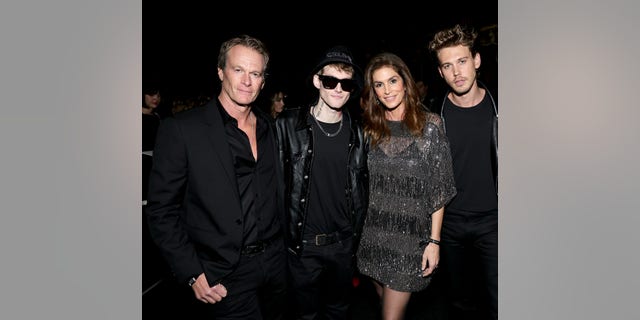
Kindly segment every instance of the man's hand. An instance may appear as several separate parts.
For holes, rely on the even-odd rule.
[[[214,287],[209,287],[206,277],[204,273],[203,273],[198,276],[195,283],[191,287],[195,293],[196,298],[204,303],[209,303],[213,304],[222,300],[227,294],[227,290],[223,285],[219,283],[213,286]]]

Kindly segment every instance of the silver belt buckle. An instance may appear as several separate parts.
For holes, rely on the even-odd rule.
[[[320,237],[324,237],[326,240],[327,234],[320,234],[315,236],[315,245],[317,246],[321,246],[321,244],[319,242]],[[323,243],[322,245],[324,245]]]

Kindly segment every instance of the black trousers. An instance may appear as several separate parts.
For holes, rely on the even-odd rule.
[[[223,319],[280,320],[285,319],[287,304],[287,268],[286,251],[284,242],[281,238],[266,246],[263,252],[242,255],[238,267],[229,276],[224,278],[221,282],[227,289],[227,296],[215,304],[198,304],[202,314],[210,319]]]
[[[447,275],[448,299],[450,303],[449,314],[449,319],[453,320],[462,319],[498,319],[498,214],[497,210],[488,213],[471,215],[462,215],[452,212],[445,212],[442,229],[441,254],[443,271]],[[475,306],[474,302],[478,296],[477,291],[481,298],[479,309]],[[480,290],[475,289],[480,285]]]
[[[300,256],[289,254],[289,261],[291,289],[291,296],[296,303],[295,314],[295,319],[347,319],[350,301],[349,299],[352,288],[352,278],[354,274],[354,267],[352,257],[352,237],[326,246],[305,245]]]

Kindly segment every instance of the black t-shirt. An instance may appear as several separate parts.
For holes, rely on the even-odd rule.
[[[491,139],[494,111],[489,95],[487,93],[478,105],[468,108],[457,107],[447,97],[444,107],[444,115],[446,130],[450,145],[453,162],[453,168],[456,182],[457,194],[446,208],[454,211],[475,212],[485,212],[497,209],[498,202],[491,162],[491,154],[492,150]]]
[[[306,220],[305,236],[347,230],[350,226],[345,191],[347,187],[349,142],[350,134],[349,123],[343,123],[342,127],[337,135],[333,137],[329,137],[321,131],[316,122],[309,116],[309,120],[313,126],[313,159],[310,177],[310,191],[308,209]],[[334,124],[319,122],[325,131],[332,134],[338,131],[340,122]]]

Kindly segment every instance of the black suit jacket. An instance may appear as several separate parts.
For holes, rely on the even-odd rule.
[[[218,102],[216,97],[204,106],[176,114],[174,118],[165,119],[159,129],[155,148],[153,165],[149,179],[147,215],[151,234],[174,273],[178,282],[186,284],[190,278],[204,272],[210,285],[216,284],[236,267],[240,257],[243,235],[243,216],[231,152],[218,106]],[[273,137],[273,148],[278,177],[282,176],[281,167],[277,158],[278,152],[273,119],[261,111],[253,108],[254,115],[268,123]],[[277,187],[278,211],[281,229],[284,223],[283,188],[281,183]]]

